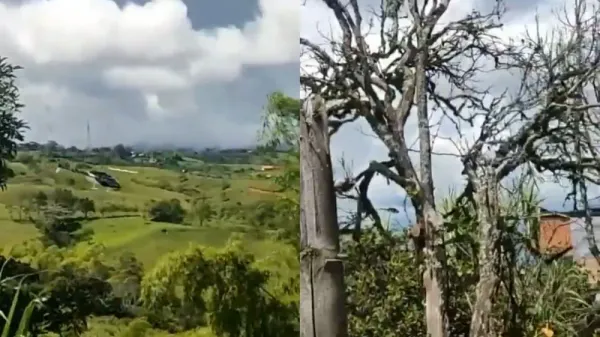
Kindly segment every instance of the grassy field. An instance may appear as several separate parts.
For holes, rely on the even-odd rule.
[[[91,190],[91,183],[87,181],[83,175],[64,170],[56,173],[57,163],[43,160],[33,166],[20,163],[12,163],[11,167],[17,175],[10,182],[6,191],[0,192],[0,230],[4,233],[0,237],[0,247],[12,246],[38,235],[32,224],[15,222],[19,215],[10,215],[8,210],[10,206],[18,205],[24,197],[38,191],[49,192],[58,187],[72,190],[76,196],[93,199],[97,210],[110,205],[117,205],[134,210],[121,214],[96,214],[99,218],[85,223],[85,227],[91,228],[94,232],[94,241],[105,245],[109,251],[117,253],[128,251],[135,253],[145,263],[151,264],[156,257],[180,247],[185,248],[189,242],[215,246],[222,245],[239,226],[234,223],[212,223],[204,227],[198,227],[150,222],[142,217],[147,207],[151,202],[167,199],[179,199],[185,208],[189,208],[191,202],[197,198],[205,198],[214,205],[223,206],[242,205],[274,197],[274,193],[268,193],[275,189],[271,180],[256,176],[257,167],[246,165],[223,165],[225,172],[238,172],[234,174],[225,174],[220,178],[202,176],[198,171],[181,172],[149,167],[133,167],[97,166],[92,169],[107,172],[116,178],[122,187],[119,191],[107,190],[103,188]],[[138,173],[119,172],[113,169],[133,171]]]

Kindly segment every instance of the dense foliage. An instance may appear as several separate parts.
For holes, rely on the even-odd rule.
[[[2,274],[3,278],[0,289],[0,311],[9,312],[12,300],[18,290],[20,299],[17,303],[16,318],[20,318],[30,303],[39,298],[38,302],[30,318],[30,333],[35,334],[47,332],[79,334],[87,329],[87,319],[92,315],[113,315],[117,317],[124,317],[128,314],[123,308],[118,298],[114,297],[110,284],[82,267],[72,263],[62,263],[55,269],[47,269],[43,260],[38,260],[38,269],[29,264],[0,257],[0,261],[5,267]],[[60,258],[53,254],[54,259]],[[17,329],[16,325],[11,329]]]
[[[15,158],[17,150],[17,142],[24,140],[23,132],[27,127],[25,122],[17,116],[23,106],[20,100],[19,88],[16,85],[16,76],[15,72],[21,68],[8,62],[6,58],[0,56],[0,188],[4,189],[6,187],[7,179],[13,176],[13,172],[7,165],[7,161]]]
[[[178,199],[172,199],[170,200],[165,200],[157,202],[152,205],[151,206],[148,211],[149,216],[152,221],[166,222],[178,224],[182,223],[185,217],[186,212],[181,203]]]
[[[536,202],[531,193],[512,193],[502,208],[507,215],[502,222],[506,232],[502,242],[504,254],[500,267],[501,285],[496,291],[492,312],[495,331],[501,336],[538,336],[542,328],[548,326],[559,336],[579,336],[594,315],[590,296],[596,285],[588,283],[588,275],[572,260],[553,260],[532,250],[530,243],[532,238],[524,228],[540,226],[531,214],[535,209]],[[348,295],[349,327],[351,336],[392,336],[400,333],[412,336],[425,336],[423,296],[419,265],[415,263],[416,258],[411,241],[406,232],[397,232],[387,237],[372,229],[366,229],[357,240],[348,239],[343,245],[348,255],[346,267],[346,279]],[[468,336],[475,289],[478,279],[476,254],[478,247],[474,229],[477,224],[473,209],[463,208],[457,210],[448,220],[447,257],[445,269],[449,280],[449,296],[448,311],[452,336]]]
[[[219,336],[257,337],[262,336],[286,336],[298,333],[294,319],[297,314],[297,308],[272,297],[266,289],[269,274],[252,267],[253,260],[252,256],[240,250],[239,246],[233,245],[221,251],[212,251],[198,247],[191,247],[186,251],[173,253],[164,257],[158,265],[143,279],[141,297],[143,305],[151,317],[151,322],[163,328],[176,331],[192,329],[208,322]]]

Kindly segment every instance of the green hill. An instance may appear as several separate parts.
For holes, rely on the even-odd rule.
[[[130,250],[147,262],[151,262],[154,254],[158,256],[178,246],[186,246],[187,242],[217,245],[225,243],[232,233],[243,231],[243,225],[234,217],[213,220],[207,225],[200,228],[194,226],[157,223],[145,219],[145,213],[150,203],[162,200],[175,199],[180,201],[184,208],[190,210],[192,201],[201,198],[214,205],[217,210],[240,207],[262,200],[273,199],[275,193],[264,193],[276,189],[271,180],[258,177],[250,170],[230,174],[232,165],[223,165],[223,178],[207,177],[193,171],[184,173],[164,169],[147,167],[91,166],[91,169],[105,172],[116,178],[123,187],[117,191],[104,188],[91,189],[92,185],[83,175],[66,170],[56,171],[58,164],[42,157],[35,164],[11,163],[10,167],[15,171],[15,177],[10,180],[7,190],[0,193],[0,227],[4,234],[0,238],[0,246],[5,247],[14,245],[36,236],[37,232],[31,223],[19,222],[19,209],[28,197],[39,191],[50,193],[57,188],[64,188],[72,191],[76,197],[93,199],[97,211],[94,219],[86,222],[84,226],[95,231],[94,240],[111,250],[120,251]],[[156,247],[150,255],[144,253],[143,242],[150,242]],[[121,172],[117,170],[133,171],[138,173]],[[66,162],[72,166],[77,166],[75,162]]]
[[[99,244],[104,247],[104,256],[113,263],[126,253],[133,253],[146,270],[152,268],[161,257],[168,253],[188,248],[190,244],[198,244],[209,247],[223,247],[232,237],[241,238],[244,249],[257,257],[257,264],[266,268],[274,275],[287,275],[297,272],[296,257],[291,246],[276,238],[276,228],[257,228],[248,223],[246,213],[259,209],[258,203],[276,200],[279,194],[272,178],[280,173],[276,170],[264,174],[257,165],[209,164],[195,160],[186,160],[185,169],[171,169],[143,166],[89,165],[74,161],[49,159],[39,153],[27,153],[25,162],[13,162],[9,165],[16,175],[9,180],[8,188],[0,193],[0,244],[5,256],[18,251],[24,243],[40,236],[39,232],[28,216],[36,212],[31,208],[33,197],[40,192],[50,196],[57,189],[69,190],[77,198],[87,198],[93,201],[96,210],[88,214],[81,214],[82,230],[92,232],[91,236],[72,249],[76,250]],[[157,201],[177,199],[188,214],[180,224],[152,221],[148,215],[148,208]],[[127,323],[108,317],[92,319],[90,329],[85,335],[94,336],[121,334]],[[73,172],[77,169],[104,171],[117,179],[121,186],[121,190],[113,190],[100,187],[92,190],[92,185],[83,174]],[[194,204],[200,200],[211,205],[215,216],[201,225],[193,220]],[[210,330],[203,328],[187,336],[211,336]],[[57,171],[59,161],[63,167],[67,166],[73,170],[62,169]],[[148,335],[164,335],[156,330]]]

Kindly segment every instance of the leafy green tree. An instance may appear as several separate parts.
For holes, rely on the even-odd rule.
[[[15,160],[16,162],[20,162],[26,165],[28,165],[36,160],[35,159],[30,153],[21,153],[17,155]]]
[[[242,250],[239,245],[234,244],[217,251],[196,246],[182,252],[175,252],[166,256],[143,278],[141,298],[143,305],[151,314],[151,321],[160,326],[190,330],[202,325],[207,321],[218,336],[261,337],[290,336],[298,334],[297,323],[297,307],[282,302],[265,291],[269,274],[253,267],[253,257]]]
[[[166,222],[178,224],[182,223],[186,214],[185,210],[178,199],[173,199],[169,200],[163,200],[152,204],[148,212],[150,220],[160,222]]]
[[[126,159],[130,157],[131,156],[131,152],[122,144],[117,144],[112,150],[113,153],[120,159]]]
[[[35,307],[36,302],[33,297],[28,296],[30,291],[29,286],[33,280],[38,278],[35,274],[37,271],[29,265],[0,255],[0,265],[3,267],[0,270],[0,311],[3,315],[4,320],[0,320],[0,327],[2,327],[2,336],[19,336],[17,329],[23,332],[28,332],[23,336],[28,336],[31,329],[31,315]],[[19,322],[18,326],[14,323]]]
[[[48,195],[42,191],[39,191],[35,194],[34,199],[37,206],[38,204],[38,207],[44,207],[48,205]]]
[[[63,336],[72,334],[79,335],[87,328],[87,319],[93,315],[113,315],[119,317],[127,316],[122,307],[119,299],[113,296],[110,285],[99,278],[92,275],[87,275],[82,269],[69,264],[53,270],[39,270],[28,264],[0,256],[0,265],[2,265],[2,282],[0,282],[0,310],[4,313],[14,312],[13,322],[23,318],[29,318],[28,331],[31,336],[37,336],[52,332]],[[16,336],[17,324],[10,326],[11,333],[7,336]],[[9,300],[16,297],[18,292],[19,301],[15,302]],[[6,327],[5,321],[1,320],[0,327]],[[31,303],[35,303],[35,310],[31,307]]]
[[[288,150],[284,157],[283,173],[275,177],[274,181],[279,187],[281,194],[278,207],[280,212],[286,216],[285,223],[297,225],[282,226],[286,240],[299,249],[300,234],[299,225],[300,206],[299,201],[300,191],[299,141],[299,118],[301,106],[301,100],[290,97],[280,92],[276,92],[269,95],[266,109],[263,116],[263,127],[261,131],[261,140],[267,150],[282,147]]]
[[[41,240],[47,246],[67,247],[72,245],[91,234],[91,232],[85,231],[80,232],[82,226],[80,222],[69,213],[61,209],[48,209],[43,212],[41,216],[35,219],[31,218],[30,219],[42,235]]]
[[[54,317],[46,322],[45,330],[63,334],[72,333],[79,335],[87,329],[87,320],[91,315],[103,316],[112,315],[118,317],[125,317],[129,315],[124,309],[120,299],[114,296],[110,283],[92,275],[83,275],[76,269],[65,268],[53,274],[51,280],[45,285],[46,291],[42,294],[47,297],[44,307],[45,311],[39,312],[47,317]],[[38,320],[43,320],[44,316],[41,316]]]
[[[94,201],[88,198],[81,198],[83,199],[78,199],[76,204],[79,211],[83,213],[85,218],[87,218],[89,214],[96,211],[95,209],[95,205]]]
[[[40,218],[41,214],[47,209],[48,203],[48,195],[42,191],[37,191],[33,196],[31,200],[31,204],[35,211],[35,216],[36,218]]]
[[[3,146],[0,146],[0,188],[5,190],[8,179],[14,176],[14,172],[8,167],[7,161],[14,159],[17,153],[17,142],[24,141],[23,132],[27,127],[26,123],[16,116],[24,106],[20,101],[20,97],[19,90],[16,84],[16,77],[15,72],[21,68],[17,66],[10,64],[5,57],[0,57],[0,142]]]
[[[48,140],[44,146],[44,150],[46,154],[49,158],[51,158],[55,157],[55,155],[59,150],[60,145],[55,141],[53,140]]]
[[[425,337],[425,329],[422,317],[424,310],[422,300],[422,292],[419,280],[419,267],[413,261],[414,255],[409,248],[408,239],[404,234],[390,238],[384,238],[375,231],[367,230],[361,236],[359,241],[350,241],[345,248],[348,258],[345,268],[346,282],[348,298],[349,331],[351,336],[374,337],[386,337],[397,336],[400,331],[407,336]]]
[[[22,221],[30,216],[31,212],[35,207],[34,200],[35,192],[27,190],[24,190],[17,195],[17,201],[16,199],[18,211],[18,221]]]
[[[203,196],[203,197],[197,199],[193,206],[192,214],[199,223],[200,226],[202,226],[208,221],[212,220],[216,213],[216,212],[212,205],[208,200],[208,198]]]
[[[301,100],[290,97],[280,92],[275,92],[268,96],[266,108],[263,117],[263,127],[261,130],[261,138],[266,146],[271,148],[280,147],[284,147],[290,149],[298,149],[299,127],[299,115],[301,107]]]
[[[51,199],[54,203],[54,204],[63,208],[70,211],[73,211],[77,205],[78,199],[73,193],[70,189],[55,188],[51,195]]]
[[[110,280],[116,295],[123,299],[127,304],[132,305],[137,303],[140,293],[141,282],[144,274],[143,266],[139,260],[131,253],[127,252],[120,256],[114,273]]]

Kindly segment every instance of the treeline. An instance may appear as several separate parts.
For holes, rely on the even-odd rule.
[[[59,210],[72,216],[80,217],[87,219],[92,214],[97,214],[101,216],[109,215],[122,214],[139,213],[140,209],[134,206],[112,202],[107,202],[97,205],[95,201],[86,197],[80,197],[74,194],[72,190],[64,188],[56,188],[50,191],[36,190],[37,189],[25,190],[15,195],[15,198],[6,199],[5,204],[11,220],[19,222],[28,222],[37,216],[46,212]]]
[[[104,165],[108,164],[123,165],[132,163],[156,166],[177,166],[185,157],[195,159],[206,163],[221,164],[276,164],[280,151],[260,147],[253,149],[215,149],[209,148],[202,150],[197,150],[189,148],[151,148],[139,149],[135,147],[118,144],[112,147],[96,147],[88,149],[81,149],[75,146],[65,147],[54,141],[49,141],[44,144],[33,142],[22,143],[18,145],[18,152],[29,152],[33,151],[42,153],[50,158],[61,158],[85,162],[96,165]]]

